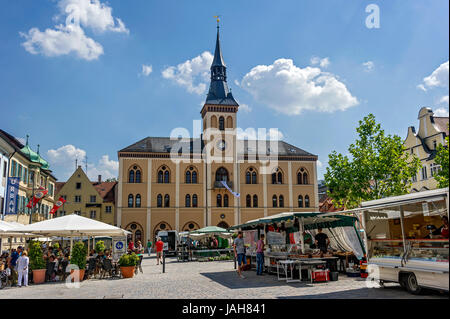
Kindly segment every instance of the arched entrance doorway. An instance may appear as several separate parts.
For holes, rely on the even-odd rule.
[[[225,228],[226,229],[230,227],[226,222],[222,221],[221,222],[217,224],[217,227]]]
[[[192,221],[188,222],[183,226],[182,231],[191,231],[195,230],[200,229],[199,225],[196,223]]]
[[[170,224],[164,221],[158,223],[155,227],[153,231],[153,239],[155,240],[159,231],[163,231],[172,230],[172,228]]]
[[[143,236],[143,228],[139,223],[135,222],[131,222],[126,226],[125,230],[126,230],[132,233],[130,234],[128,234],[127,237],[127,242],[132,241],[134,242],[141,241],[142,244]]]

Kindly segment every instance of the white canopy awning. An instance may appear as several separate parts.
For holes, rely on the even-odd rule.
[[[24,227],[24,225],[16,222],[9,222],[1,221],[0,219],[0,238],[11,237],[25,237],[34,236],[31,234],[20,232]]]
[[[63,236],[68,237],[91,236],[126,236],[129,232],[117,227],[101,222],[74,214],[63,216],[28,225],[25,225],[22,229],[18,230],[20,232],[37,234],[45,236]]]

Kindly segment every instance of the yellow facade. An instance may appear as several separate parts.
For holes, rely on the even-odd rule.
[[[81,167],[80,165],[63,186],[61,187],[56,195],[56,198],[62,197],[67,201],[60,207],[55,216],[62,216],[75,213],[81,216],[89,218],[113,225],[114,225],[114,217],[115,211],[114,198],[110,199],[105,199],[102,195],[102,184],[109,184],[107,183],[99,183],[91,182]],[[114,186],[110,191],[114,192]]]
[[[405,151],[412,155],[416,156],[420,159],[422,166],[416,177],[413,177],[411,191],[413,192],[433,189],[437,188],[437,183],[433,175],[441,168],[436,165],[434,159],[437,146],[441,144],[446,145],[445,137],[448,135],[448,125],[449,121],[448,117],[435,117],[431,109],[426,107],[420,109],[418,117],[419,123],[419,129],[417,133],[414,126],[409,127],[407,136],[404,142]]]

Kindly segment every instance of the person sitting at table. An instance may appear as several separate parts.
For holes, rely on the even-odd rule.
[[[318,228],[318,232],[315,237],[315,243],[322,253],[326,253],[327,252],[330,241],[328,237],[325,233],[322,233],[322,228]]]

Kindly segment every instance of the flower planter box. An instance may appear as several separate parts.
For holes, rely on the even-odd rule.
[[[132,278],[134,276],[135,266],[128,266],[124,267],[120,267],[123,278]]]
[[[46,269],[37,269],[32,271],[33,273],[33,283],[36,284],[41,284],[45,282],[45,279]]]

